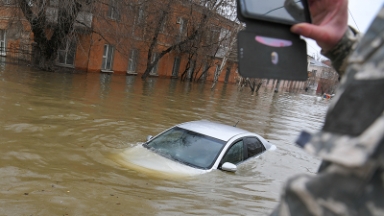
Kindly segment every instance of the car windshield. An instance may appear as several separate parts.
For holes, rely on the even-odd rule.
[[[180,162],[193,167],[204,169],[210,169],[213,165],[217,157],[225,143],[224,141],[177,127],[175,127],[167,131],[146,143],[144,146],[166,157]]]

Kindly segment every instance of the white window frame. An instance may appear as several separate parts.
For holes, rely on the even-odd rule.
[[[120,20],[120,13],[118,9],[117,1],[115,0],[110,0],[110,4],[108,10],[108,17],[114,20]]]
[[[74,67],[75,62],[76,58],[76,50],[77,48],[76,43],[70,40],[67,40],[65,43],[65,48],[64,50],[59,48],[58,51],[58,56],[56,62],[56,64],[63,66],[70,67]],[[67,62],[68,58],[68,54],[69,55],[72,48],[75,50],[74,51],[73,62],[72,64],[68,64]],[[63,58],[65,58],[64,62],[59,62],[59,57],[61,51],[61,53],[64,53],[65,57]],[[75,45],[72,47],[71,46],[71,45]]]
[[[161,33],[167,33],[167,27],[168,21],[167,23],[168,17],[166,14],[163,21],[161,24]]]
[[[177,24],[181,25],[179,27],[179,31],[178,40],[181,40],[183,36],[184,37],[185,36],[187,28],[187,19],[183,18],[184,17],[179,17],[177,21]]]
[[[115,50],[114,46],[113,46],[109,44],[105,44],[102,58],[102,62],[101,71],[104,72],[113,72],[112,67],[113,69],[113,64],[114,48]],[[109,61],[109,66],[108,64]]]
[[[0,38],[0,56],[6,56],[6,30],[4,29],[0,29],[0,35],[1,33]]]
[[[141,25],[145,24],[146,20],[146,13],[145,8],[143,4],[144,3],[140,1],[140,5],[141,4],[138,8],[138,11],[135,16],[134,20],[134,24],[132,32],[132,35],[137,39],[142,39],[143,35],[142,31],[140,36],[135,35],[141,33],[138,30],[143,29],[142,27],[144,27]]]
[[[132,74],[137,74],[137,67],[139,52],[137,49],[132,49],[130,52],[130,56],[128,62],[128,68],[127,73]]]
[[[138,3],[141,5],[137,8],[137,14],[135,15],[134,22],[136,26],[145,23],[146,16],[145,12],[145,8],[143,4],[143,2]]]

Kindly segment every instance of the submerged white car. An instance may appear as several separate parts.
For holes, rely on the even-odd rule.
[[[143,156],[143,149],[132,149],[127,151],[125,157],[136,165],[149,169],[164,171],[170,170],[175,172],[184,171],[195,174],[208,172],[215,169],[219,169],[236,173],[237,165],[249,159],[260,155],[269,150],[277,149],[276,147],[257,134],[235,127],[203,120],[179,124],[165,131],[154,137],[148,136],[147,141],[141,145],[152,152]]]
[[[164,166],[174,171],[181,170],[180,165],[189,167],[195,170],[200,170],[204,173],[215,169],[219,169],[236,173],[237,165],[250,158],[258,156],[269,150],[277,149],[276,147],[257,134],[235,127],[208,121],[202,120],[183,123],[175,126],[165,131],[154,137],[148,137],[146,141],[142,146],[166,159],[159,160],[158,158],[151,155],[141,159],[137,153],[131,154],[134,158],[127,156],[134,164],[150,169],[163,169]],[[152,158],[156,160],[151,162]],[[179,165],[171,164],[178,163]]]

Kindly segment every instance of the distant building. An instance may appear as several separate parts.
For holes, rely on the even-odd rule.
[[[311,91],[316,91],[317,94],[321,94],[326,93],[330,94],[334,93],[334,91],[338,83],[338,75],[336,71],[332,68],[329,61],[325,61],[325,63],[315,60],[313,57],[309,56],[307,57],[308,61],[308,78],[307,85],[308,89],[313,90]]]

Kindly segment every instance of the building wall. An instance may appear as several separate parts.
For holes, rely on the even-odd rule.
[[[139,54],[136,71],[138,76],[139,75],[143,74],[146,68],[148,52],[148,43],[143,42],[138,35],[144,30],[132,25],[130,33],[128,28],[126,34],[134,35],[124,40],[119,41],[119,46],[117,46],[113,43],[116,39],[113,34],[109,35],[107,34],[102,37],[96,34],[84,35],[80,37],[79,36],[82,50],[88,49],[88,52],[77,49],[75,68],[88,71],[89,72],[101,72],[101,65],[104,48],[104,44],[110,44],[115,46],[115,51],[113,57],[113,64],[112,69],[113,73],[120,74],[126,73],[129,65],[130,52],[133,48],[139,50]],[[178,74],[178,78],[183,73],[187,64],[188,58],[187,53],[180,53],[176,51],[171,51],[171,52],[163,56],[158,63],[156,76],[171,78],[172,74],[175,57],[180,57],[180,64]],[[219,78],[219,82],[224,82],[235,83],[237,64],[235,63],[231,63],[225,66]],[[99,19],[95,18],[93,22],[94,28],[101,29],[112,32],[119,26],[119,23],[112,20],[106,20],[104,17]],[[170,36],[171,32],[162,32],[159,36],[159,42],[155,49],[158,52],[160,52],[168,47],[174,37]],[[187,19],[184,15],[190,10],[180,5],[176,8],[177,13],[172,15],[168,21],[175,24],[181,16]],[[213,66],[209,70],[206,80],[213,80],[213,75],[216,69],[216,65],[221,63],[221,59],[216,59]],[[201,69],[194,72],[201,73],[204,68],[204,60],[196,61],[196,67]],[[230,67],[230,74],[227,75],[227,67]],[[108,10],[104,4],[104,11]],[[130,17],[131,22],[135,17]],[[217,25],[221,25],[218,21]]]
[[[105,43],[115,47],[113,58],[113,62],[111,70],[116,74],[126,74],[129,64],[130,51],[133,49],[138,49],[139,53],[137,65],[137,75],[140,76],[146,70],[148,43],[138,36],[145,31],[135,26],[135,14],[123,15],[119,21],[107,18],[108,8],[107,4],[99,4],[101,14],[92,14],[92,16],[87,16],[88,11],[84,11],[84,17],[92,17],[92,28],[107,32],[101,36],[96,33],[80,31],[77,35],[75,58],[73,65],[65,65],[76,69],[93,73],[98,73],[102,71],[102,62]],[[7,51],[14,50],[17,51],[11,52],[6,56],[20,58],[18,51],[14,48],[20,49],[23,45],[28,45],[27,50],[30,56],[32,51],[33,35],[28,22],[24,19],[19,18],[24,16],[21,11],[15,6],[2,6],[0,9],[0,29],[6,29],[7,33],[6,38]],[[174,29],[160,33],[159,42],[155,49],[158,53],[167,48],[175,39],[175,34],[178,34],[179,24],[177,23],[180,17],[191,20],[190,9],[187,5],[179,4],[174,4],[174,14],[170,15],[168,22],[174,24]],[[178,73],[179,78],[184,71],[188,60],[188,53],[181,53],[175,50],[162,57],[158,63],[157,76],[162,77],[171,78],[172,74],[175,57],[180,57],[180,65]],[[224,82],[235,83],[237,72],[237,64],[234,62],[228,62],[217,81]],[[216,66],[221,64],[221,58],[215,58],[206,76],[206,80],[213,81],[213,75],[216,70]],[[205,62],[208,56],[197,58],[195,74],[203,71]],[[228,28],[232,23],[224,19],[213,19],[212,25]],[[19,22],[17,25],[10,21],[13,18]],[[199,10],[195,10],[193,16],[198,16]],[[121,30],[118,38],[116,35],[117,30]],[[120,28],[121,25],[125,25],[125,29]],[[230,68],[229,75],[227,71],[228,66]],[[46,33],[49,34],[49,28]],[[55,8],[50,7],[51,10]]]
[[[15,58],[23,60],[30,60],[30,54],[32,51],[31,45],[31,41],[33,37],[30,27],[28,23],[25,19],[21,19],[18,17],[22,16],[21,12],[17,7],[10,5],[2,5],[0,8],[0,33],[4,34],[0,36],[5,40],[5,53],[0,54],[11,58]]]

